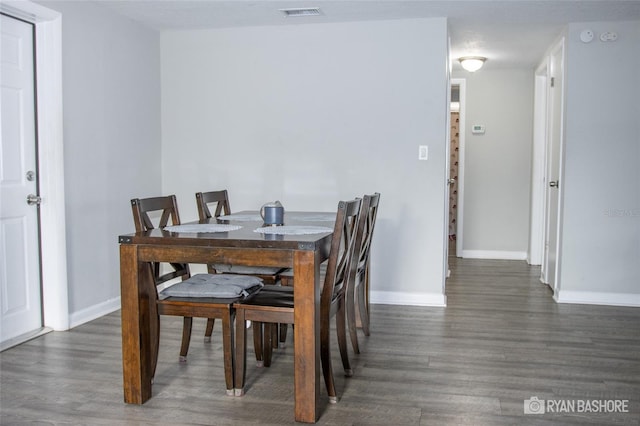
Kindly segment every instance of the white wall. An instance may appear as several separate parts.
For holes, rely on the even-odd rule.
[[[288,210],[335,210],[338,200],[378,191],[382,194],[373,252],[373,301],[415,304],[443,304],[444,220],[447,26],[445,18],[432,19],[168,32],[161,34],[163,192],[177,194],[183,221],[196,218],[194,192],[227,188],[230,192],[232,210],[258,209],[265,201],[280,199]],[[417,161],[418,145],[429,145],[429,162]]]
[[[62,13],[64,140],[69,308],[73,326],[120,307],[119,255],[117,236],[134,230],[129,201],[133,197],[161,194],[160,165],[160,55],[158,34],[90,2],[46,2],[42,5]]]
[[[533,100],[533,87],[534,77],[532,69],[502,69],[494,70],[482,69],[476,73],[456,72],[454,78],[466,78],[466,108],[464,202],[463,257],[515,259],[525,259],[528,246],[528,238],[530,207],[530,173],[532,142]],[[476,124],[485,125],[485,134],[472,134],[472,126]]]
[[[640,59],[638,47],[640,43],[640,21],[630,22],[601,22],[577,23],[569,25],[567,34],[566,87],[566,128],[564,179],[564,208],[559,301],[640,305],[640,105]],[[591,29],[597,35],[592,43],[587,44],[580,42],[579,35],[583,29]],[[605,43],[599,40],[599,35],[606,31],[618,33],[618,41]]]

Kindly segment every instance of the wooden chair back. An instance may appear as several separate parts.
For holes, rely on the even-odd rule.
[[[357,271],[359,275],[363,273],[369,264],[371,244],[376,221],[380,197],[380,193],[375,193],[371,195],[365,195],[363,198],[363,205],[360,213],[359,224],[363,229],[359,229],[357,245],[358,259],[358,264]]]
[[[356,237],[358,218],[362,202],[359,198],[351,201],[340,201],[337,212],[331,244],[324,284],[321,296],[321,305],[322,309],[330,309],[331,305],[335,300],[344,296],[347,286],[347,280],[352,270],[356,266],[353,261],[353,257],[356,247]],[[324,320],[328,321],[329,315],[322,315]]]
[[[178,210],[177,203],[175,195],[168,195],[170,196],[146,198],[143,199],[137,198],[131,200],[132,209],[135,227],[137,232],[146,231],[156,228],[153,223],[149,214],[153,212],[160,212],[161,214],[157,227],[162,228],[168,225],[171,218],[171,225],[176,225],[180,224],[180,220]]]
[[[219,190],[221,191],[200,192],[196,193],[196,200],[199,218],[202,221],[213,217],[217,217],[223,214],[227,215],[231,214],[229,199],[227,190]],[[212,204],[215,203],[214,213],[212,214],[209,204]]]
[[[347,282],[346,299],[347,323],[354,353],[360,353],[357,335],[358,319],[365,336],[370,336],[369,288],[370,250],[379,205],[380,193],[363,196],[361,209],[359,215],[353,259],[353,266],[350,271]]]
[[[180,225],[180,220],[177,203],[175,195],[146,198],[143,199],[137,198],[132,199],[131,202],[134,224],[137,232],[149,231],[156,228],[151,218],[150,213],[159,213],[160,217],[157,228],[163,228],[169,225]],[[190,276],[189,268],[187,264],[171,263],[173,271],[160,275],[160,263],[152,263],[154,280],[157,285],[174,278],[181,277],[184,279]]]

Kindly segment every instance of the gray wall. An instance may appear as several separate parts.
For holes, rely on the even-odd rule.
[[[456,72],[454,78],[466,78],[466,101],[464,171],[463,257],[525,259],[528,248],[528,237],[530,206],[530,175],[532,144],[533,98],[533,69],[502,69],[496,70],[482,69],[474,73]],[[473,134],[471,130],[474,124],[485,124],[485,134]]]
[[[69,294],[72,326],[119,307],[119,273],[117,235],[133,229],[128,199],[177,192],[184,220],[195,218],[194,191],[227,187],[231,192],[233,210],[254,209],[267,200],[281,199],[289,209],[335,209],[335,200],[377,190],[384,194],[374,249],[373,295],[381,300],[409,303],[437,303],[442,301],[444,219],[444,180],[446,20],[442,19],[167,33],[161,36],[90,2],[40,2],[63,13],[63,52],[65,160]],[[640,279],[639,179],[638,59],[632,54],[640,43],[639,23],[589,24],[593,31],[619,31],[617,43],[580,45],[575,36],[584,26],[570,25],[568,50],[567,117],[562,285],[560,294],[602,292],[637,296]],[[525,250],[526,245],[504,237],[517,231],[504,232],[486,245],[474,243],[473,219],[465,217],[473,247],[485,250]],[[520,71],[476,74],[481,90],[524,80]],[[417,145],[429,144],[430,161],[417,162]],[[492,163],[506,152],[496,149],[486,155]],[[491,91],[491,97],[513,98],[503,89]],[[471,101],[477,82],[469,80],[467,97]],[[489,136],[495,127],[487,116],[482,117]],[[503,135],[500,144],[507,144],[512,137]],[[368,175],[363,174],[369,165],[375,170]],[[524,150],[515,155],[521,162]]]
[[[132,197],[161,194],[160,166],[160,55],[158,34],[90,2],[47,2],[43,6],[62,12],[64,144],[69,302],[72,326],[119,307],[120,301],[118,234],[134,231],[129,202]]]
[[[630,22],[594,22],[569,25],[567,34],[566,85],[566,116],[565,141],[563,234],[561,251],[560,300],[587,301],[598,299],[640,304],[640,107],[638,103],[640,96],[640,21]],[[617,42],[602,43],[597,36],[592,43],[584,44],[578,38],[583,29],[592,29],[596,35],[608,31],[618,32]]]
[[[378,191],[382,194],[373,252],[372,300],[379,302],[417,304],[443,304],[444,224],[447,65],[447,34],[446,19],[432,19],[168,32],[161,35],[163,191],[177,194],[183,220],[196,219],[194,192],[229,188],[232,210],[258,209],[264,202],[280,199],[288,210],[335,210],[338,200]],[[429,145],[429,161],[418,161],[418,145]]]

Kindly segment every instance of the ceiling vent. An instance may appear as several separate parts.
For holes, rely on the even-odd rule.
[[[321,11],[319,7],[313,7],[311,8],[304,8],[282,9],[279,10],[287,17],[296,17],[313,16],[317,16],[321,15]]]

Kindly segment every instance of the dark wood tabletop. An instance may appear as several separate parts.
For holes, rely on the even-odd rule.
[[[319,234],[293,235],[273,235],[254,232],[256,228],[264,227],[262,221],[237,220],[223,220],[211,218],[207,220],[189,222],[184,225],[207,223],[230,224],[241,226],[241,229],[227,232],[211,232],[193,233],[171,232],[155,228],[150,231],[127,234],[119,236],[119,243],[151,244],[198,245],[222,247],[238,247],[303,249],[314,250],[316,246],[325,244],[325,240],[330,239],[331,232]],[[321,217],[335,217],[335,214],[323,212],[286,212],[284,226],[319,226],[332,229],[334,220],[312,220]],[[251,211],[244,211],[234,214],[238,216],[251,215],[259,216],[259,212]]]

